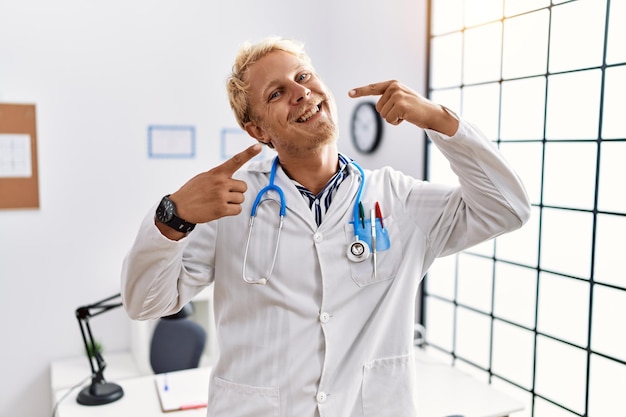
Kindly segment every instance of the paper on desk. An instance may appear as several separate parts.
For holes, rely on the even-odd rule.
[[[161,407],[163,412],[176,411],[188,409],[207,407],[208,396],[209,376],[210,372],[208,368],[195,368],[197,369],[159,374],[155,375],[155,379],[156,387]]]

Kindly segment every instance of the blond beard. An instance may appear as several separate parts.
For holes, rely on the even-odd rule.
[[[283,152],[295,158],[302,158],[317,152],[327,145],[331,144],[337,140],[338,134],[337,125],[331,121],[324,121],[318,131],[319,134],[304,142],[301,138],[296,138],[293,140],[282,140],[276,141],[272,140],[272,144]],[[268,126],[262,127],[267,131],[272,138],[276,138],[277,136],[273,130]]]

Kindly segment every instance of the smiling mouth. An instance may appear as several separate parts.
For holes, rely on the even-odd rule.
[[[297,119],[296,120],[297,123],[303,123],[307,121],[320,111],[321,111],[321,107],[322,103],[321,101],[317,106],[312,107]]]

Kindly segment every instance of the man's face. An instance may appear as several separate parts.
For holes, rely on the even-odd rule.
[[[252,124],[259,128],[253,136],[264,142],[271,141],[278,152],[284,151],[296,156],[301,156],[325,144],[333,142],[337,137],[336,114],[336,106],[332,95],[310,66],[293,55],[283,51],[273,51],[259,60],[249,68],[245,79],[248,83]]]

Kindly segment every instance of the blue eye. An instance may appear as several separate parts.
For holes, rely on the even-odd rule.
[[[267,101],[271,101],[280,97],[280,92],[278,91],[276,91],[271,94],[270,93],[269,100]]]
[[[300,82],[307,80],[310,76],[310,74],[308,73],[302,73],[297,77],[297,81]]]

